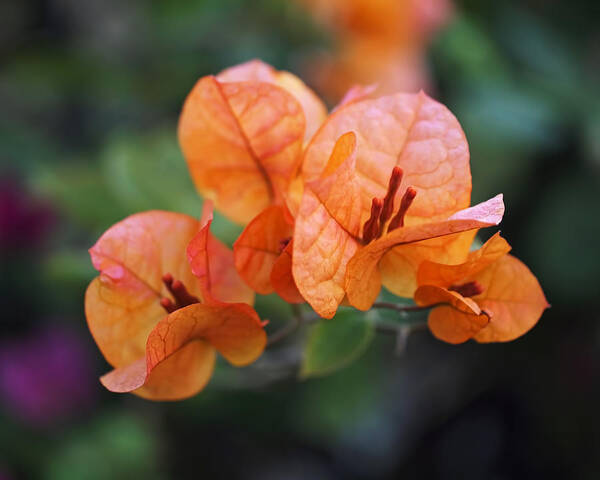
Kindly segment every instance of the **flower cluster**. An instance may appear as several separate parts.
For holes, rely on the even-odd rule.
[[[427,324],[436,338],[456,344],[472,338],[480,342],[509,341],[523,334],[535,324],[548,304],[536,279],[526,266],[509,254],[509,244],[496,233],[478,250],[470,251],[477,229],[499,225],[504,212],[502,194],[470,208],[471,180],[468,145],[458,121],[446,107],[422,93],[376,96],[372,88],[354,87],[329,116],[322,102],[300,79],[287,72],[280,72],[259,61],[252,61],[200,79],[187,97],[179,121],[178,137],[194,183],[206,200],[200,221],[182,214],[154,210],[134,215],[111,227],[90,250],[93,264],[100,273],[87,290],[85,302],[88,325],[103,355],[115,369],[100,379],[111,392],[132,392],[150,399],[181,399],[199,392],[211,377],[217,352],[235,366],[244,366],[259,358],[267,343],[264,324],[252,307],[254,294],[276,293],[288,303],[308,303],[320,318],[331,319],[342,304],[369,311],[383,286],[398,296],[412,298],[419,307],[431,308]],[[246,226],[231,250],[211,234],[212,205],[227,217]]]

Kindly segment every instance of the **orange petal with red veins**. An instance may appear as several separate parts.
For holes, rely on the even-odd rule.
[[[457,120],[447,108],[422,93],[416,94],[399,94],[350,103],[333,113],[315,135],[307,148],[302,168],[306,181],[317,179],[326,167],[331,150],[339,137],[349,131],[355,132],[357,139],[357,152],[356,165],[361,195],[361,224],[369,218],[371,201],[374,197],[383,198],[387,190],[388,182],[394,166],[400,166],[405,173],[397,195],[396,206],[407,187],[413,185],[419,193],[406,216],[406,225],[445,219],[453,213],[470,204],[471,180],[468,145],[463,132]]]
[[[511,247],[505,239],[497,232],[479,249],[469,253],[467,260],[463,263],[454,265],[424,261],[420,266],[418,272],[418,285],[435,285],[443,287],[449,287],[456,284],[465,283],[465,279],[471,277],[499,259],[510,251]]]
[[[305,301],[299,291],[293,278],[292,269],[293,239],[285,248],[281,254],[277,259],[273,267],[270,280],[277,294],[288,303],[304,303]]]
[[[338,224],[354,236],[358,236],[362,225],[360,221],[361,209],[359,180],[356,174],[356,135],[352,132],[347,132],[339,138],[334,147],[327,165],[320,178],[307,184],[304,188],[311,190]]]
[[[251,81],[272,83],[284,89],[294,96],[302,107],[306,120],[305,140],[309,140],[323,122],[327,116],[327,109],[324,104],[314,92],[301,81],[298,77],[287,71],[278,71],[269,65],[259,60],[255,59],[229,68],[217,75],[217,79],[222,82],[234,82]]]
[[[203,195],[214,200],[218,209],[234,221],[245,224],[271,203],[282,201],[300,165],[305,126],[304,114],[300,105],[293,96],[283,89],[269,83],[255,82],[223,83],[209,75],[199,80],[186,99],[179,121],[179,141],[196,187]]]
[[[348,133],[339,138],[334,146],[326,171],[329,175],[306,184],[296,220],[294,235],[293,260],[292,270],[294,279],[300,293],[319,315],[326,318],[332,318],[344,296],[344,279],[347,263],[360,246],[355,237],[360,232],[359,211],[358,180],[354,172],[355,163],[354,134]]]
[[[479,332],[475,338],[478,342],[501,342],[513,340],[526,333],[536,324],[544,310],[549,307],[548,303],[537,279],[526,265],[508,253],[482,271],[467,280],[475,280],[484,288],[483,293],[473,298],[481,308],[492,312],[492,318],[488,326]]]
[[[243,280],[256,292],[262,294],[272,293],[274,289],[270,279],[273,268],[283,249],[287,245],[281,242],[289,242],[293,234],[293,220],[283,206],[275,205],[269,207],[262,212],[249,223],[234,244],[233,249],[236,269]]]
[[[360,246],[357,240],[344,229],[329,213],[323,204],[310,188],[306,188],[297,218],[294,236],[293,259],[292,273],[297,286],[300,293],[319,315],[325,318],[332,318],[344,296],[344,278],[348,262],[354,255]]]
[[[233,252],[209,232],[212,221],[212,203],[207,201],[204,207],[201,222],[202,227],[199,231],[190,241],[186,249],[187,256],[190,268],[199,281],[205,303],[209,303],[215,300],[226,302],[239,302],[253,304],[254,294],[250,288],[242,281],[235,268]]]
[[[131,392],[143,398],[151,400],[179,400],[193,396],[202,390],[211,378],[214,368],[216,357],[216,350],[206,342],[199,340],[190,342],[159,364],[148,375],[145,356],[132,364],[114,370],[101,377],[101,383],[109,390],[116,393],[124,393]]]
[[[383,285],[391,292],[400,297],[412,297],[417,287],[417,272],[421,263],[427,260],[443,263],[453,264],[463,262],[467,259],[468,252],[477,231],[473,230],[465,232],[421,241],[416,243],[401,245],[393,248],[384,255],[379,264]]]
[[[423,306],[444,305],[436,307],[430,312],[428,319],[428,326],[435,337],[446,342],[456,344],[469,340],[489,323],[489,316],[480,309],[476,302],[457,293],[438,286],[425,285],[418,288],[415,293],[414,298],[417,304]]]
[[[216,349],[231,363],[237,366],[247,365],[260,356],[266,344],[266,335],[256,312],[247,304],[234,304],[214,303],[209,305],[203,304],[195,304],[179,309],[167,316],[157,324],[148,337],[145,357],[113,371],[102,377],[101,381],[110,391],[127,392],[131,391],[144,397],[159,400],[173,400],[189,397],[202,389],[210,377],[214,366],[214,353]]]
[[[376,299],[381,287],[381,278],[378,266],[381,259],[390,249],[398,245],[415,243],[424,240],[475,229],[496,225],[501,221],[504,211],[504,206],[501,194],[485,202],[458,212],[446,220],[424,224],[401,227],[368,244],[359,250],[348,263],[345,284],[346,291],[350,304],[359,309],[368,310]]]
[[[196,304],[177,310],[161,321],[150,334],[147,344],[147,363],[149,371],[171,354],[192,340],[202,339],[214,346],[229,362],[237,366],[245,365],[253,362],[262,352],[266,344],[266,335],[259,318],[255,311],[249,306],[245,304],[228,304],[221,303],[212,305]]]

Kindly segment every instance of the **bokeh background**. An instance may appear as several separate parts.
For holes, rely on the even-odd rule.
[[[341,33],[315,14],[314,6],[280,0],[131,1],[105,0],[5,0],[0,3],[0,225],[2,320],[0,334],[0,478],[86,479],[183,478],[268,479],[597,478],[600,467],[600,67],[600,8],[597,2],[544,0],[444,3],[446,10],[412,53],[429,93],[449,106],[463,126],[471,147],[475,202],[503,191],[508,210],[501,228],[516,253],[538,276],[552,307],[530,333],[510,344],[450,346],[421,331],[410,336],[405,353],[395,356],[393,338],[379,336],[360,360],[331,376],[300,381],[295,378],[300,353],[294,341],[284,344],[246,372],[220,367],[205,392],[180,403],[153,403],[104,391],[96,377],[109,370],[87,331],[83,311],[83,292],[94,274],[86,251],[106,228],[130,213],[155,207],[199,215],[202,202],[194,191],[176,142],[176,122],[183,100],[198,77],[256,57],[304,76],[333,105],[337,98],[319,76],[323,59],[336,58]],[[260,298],[257,309],[277,326],[288,312],[274,297]],[[239,230],[220,217],[216,233],[230,242]]]

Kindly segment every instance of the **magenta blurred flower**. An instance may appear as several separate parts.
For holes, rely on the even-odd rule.
[[[27,337],[6,342],[0,345],[0,398],[7,408],[23,420],[35,426],[43,426],[74,415],[86,409],[93,402],[95,390],[94,374],[87,350],[81,338],[74,332],[61,327],[53,327],[34,332]]]
[[[0,180],[0,248],[24,248],[37,245],[42,241],[55,221],[55,215],[52,208],[31,196],[20,184],[18,180],[11,176],[2,176]]]

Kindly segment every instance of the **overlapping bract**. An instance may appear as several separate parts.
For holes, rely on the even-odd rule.
[[[86,293],[86,315],[91,332],[106,359],[116,369],[102,377],[102,383],[110,390],[117,392],[133,392],[145,398],[165,400],[179,399],[193,395],[203,388],[211,376],[217,350],[234,365],[243,365],[254,361],[264,349],[266,336],[259,318],[249,304],[253,299],[253,292],[241,282],[234,269],[232,252],[209,233],[210,213],[200,222],[185,215],[160,211],[150,211],[131,216],[109,229],[90,251],[94,265],[101,273],[90,285]],[[176,300],[163,279],[166,273],[176,278],[199,303],[191,303],[168,314],[160,300]]]

